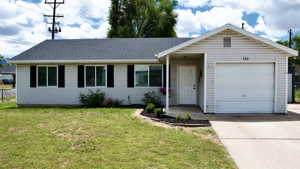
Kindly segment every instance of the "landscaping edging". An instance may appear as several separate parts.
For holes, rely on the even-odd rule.
[[[196,124],[180,123],[181,122],[177,123],[173,123],[161,120],[162,119],[156,118],[146,116],[144,117],[147,117],[154,121],[164,123],[170,125],[176,126],[187,127],[207,127],[211,126],[209,122],[206,124]],[[141,116],[145,116],[144,115],[141,114]]]
[[[138,109],[135,113],[135,117],[136,116],[147,121],[157,125],[159,126],[168,125],[166,126],[181,127],[209,127],[211,126],[208,120],[200,120],[198,121],[202,123],[197,124],[193,123],[195,124],[179,122],[174,123],[168,121],[153,117],[150,117],[142,114],[143,112],[143,110],[142,109]],[[171,116],[170,116],[166,116],[164,117],[175,118]]]

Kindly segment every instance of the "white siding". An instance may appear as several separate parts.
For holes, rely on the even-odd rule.
[[[183,54],[190,53],[207,53],[207,75],[206,73],[207,79],[207,97],[206,95],[207,111],[209,113],[215,113],[215,84],[215,77],[216,63],[219,62],[275,62],[275,71],[277,74],[275,85],[276,86],[275,99],[276,105],[275,109],[275,113],[282,113],[286,112],[286,108],[287,104],[286,102],[287,94],[286,78],[287,72],[287,60],[285,54],[278,50],[274,48],[235,32],[227,30],[185,48],[175,53],[181,53]],[[232,37],[232,48],[223,48],[223,38],[227,36]],[[242,57],[247,57],[250,59],[248,61],[244,61]]]
[[[79,105],[79,94],[82,93],[88,92],[88,89],[95,90],[97,88],[77,88],[77,65],[65,65],[65,88],[30,88],[30,65],[17,65],[17,103],[22,105],[26,104],[35,105],[41,104],[50,105]],[[127,64],[116,64],[114,67],[114,78],[115,88],[99,88],[101,91],[106,93],[107,98],[121,99],[124,101],[123,104],[142,104],[142,99],[145,93],[150,91],[154,91],[159,93],[159,88],[127,88]]]

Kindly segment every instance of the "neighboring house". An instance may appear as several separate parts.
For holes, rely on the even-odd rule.
[[[17,104],[22,105],[79,105],[79,93],[87,92],[89,88],[93,90],[99,89],[106,93],[107,97],[120,99],[124,100],[124,104],[141,104],[145,93],[151,91],[159,92],[160,87],[166,87],[166,109],[175,105],[198,105],[205,113],[287,113],[287,77],[288,57],[298,55],[296,51],[241,29],[230,24],[227,24],[197,38],[150,38],[114,39],[48,40],[41,43],[13,58],[10,62],[17,64]]]

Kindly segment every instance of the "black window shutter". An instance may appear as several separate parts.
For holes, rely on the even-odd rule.
[[[36,79],[37,81],[36,76],[36,66],[30,66],[30,87],[32,88],[36,88]]]
[[[84,88],[84,65],[78,65],[78,88]]]
[[[65,86],[65,66],[63,65],[59,65],[58,68],[58,87],[60,88],[64,88]]]
[[[164,74],[163,79],[163,87],[166,87],[166,74],[167,72],[166,65],[163,65],[163,70]],[[171,65],[169,65],[169,87],[171,87]]]
[[[133,88],[134,86],[134,65],[128,65],[127,72],[127,87],[129,88]]]
[[[107,87],[113,88],[114,86],[114,65],[107,65]]]

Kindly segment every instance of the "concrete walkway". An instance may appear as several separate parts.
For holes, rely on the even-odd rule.
[[[242,115],[218,116],[220,115],[210,116],[212,127],[214,128],[222,142],[228,150],[230,154],[240,169],[295,169],[300,168],[300,104],[296,105],[289,105],[289,109],[291,112],[287,115]]]

